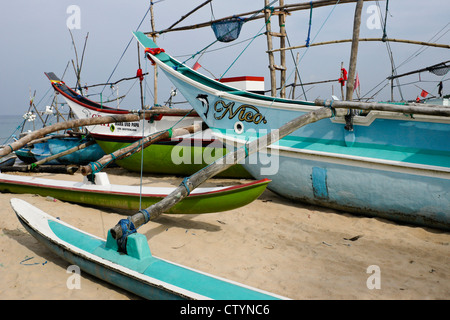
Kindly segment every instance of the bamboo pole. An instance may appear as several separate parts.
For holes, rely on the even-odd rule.
[[[329,118],[333,115],[332,108],[324,107],[305,114],[290,121],[277,130],[273,130],[268,134],[254,141],[247,143],[245,148],[240,148],[234,152],[230,152],[203,169],[197,172],[186,179],[171,193],[159,202],[129,217],[129,221],[134,225],[136,229],[149,221],[156,219],[163,213],[183,199],[188,196],[190,192],[208,179],[223,171],[261,149],[266,147],[304,126],[322,119]],[[123,234],[120,224],[118,224],[109,230],[114,239],[121,239]],[[342,115],[346,114],[346,110],[337,110],[338,115]]]
[[[353,97],[354,85],[358,52],[359,38],[361,21],[362,9],[364,0],[358,0],[355,10],[354,20],[354,24],[352,42],[351,52],[349,66],[348,78],[346,88],[346,96],[344,100],[351,101]]]
[[[55,138],[65,138],[72,137],[75,135],[69,134],[60,134],[56,135],[53,135],[47,136],[33,140],[27,143],[27,145],[31,145],[48,141],[49,140]],[[81,133],[75,133],[74,131],[74,134],[79,135],[81,135]]]
[[[179,128],[172,129],[171,131],[167,130],[163,132],[157,132],[151,135],[133,143],[126,147],[118,150],[110,154],[104,156],[100,159],[93,163],[81,167],[81,172],[83,176],[88,176],[86,175],[92,174],[92,166],[101,167],[109,163],[113,160],[119,160],[130,156],[135,153],[137,153],[146,148],[157,141],[169,139],[175,137],[181,136],[187,134],[191,134],[197,132],[202,129],[202,124],[195,124],[195,125]]]
[[[140,93],[141,109],[144,109],[143,91],[142,79],[140,77],[139,81],[140,87]],[[137,42],[137,46],[138,60],[138,69],[142,72],[141,66],[140,55],[140,49],[139,42]]]
[[[158,80],[157,82],[158,72],[157,66],[155,63],[154,68],[154,105],[157,105],[158,97]],[[153,10],[153,3],[151,0],[150,5],[151,22],[152,34],[152,38],[154,43],[156,44],[156,37],[157,37],[154,31],[155,31],[154,13]]]
[[[263,10],[255,10],[249,12],[237,14],[214,20],[198,24],[162,30],[158,31],[146,32],[144,33],[151,36],[155,35],[169,32],[182,31],[196,29],[210,26],[214,23],[230,19],[234,17],[238,16],[242,17],[251,15],[251,17],[245,19],[246,23],[248,21],[265,18],[265,14],[255,15]],[[302,10],[309,10],[311,6],[311,1],[300,3],[290,4],[282,6],[274,7],[275,13],[276,15],[278,11],[282,10],[286,12],[290,12]],[[336,5],[336,0],[317,0],[312,2],[314,8],[325,6]],[[339,4],[353,3],[359,0],[340,0]],[[365,0],[368,1],[377,1],[375,0]]]
[[[32,132],[28,134],[22,138],[6,146],[0,150],[0,158],[16,150],[21,148],[31,141],[39,138],[56,131],[63,130],[76,127],[92,125],[99,124],[104,124],[116,122],[126,122],[137,121],[143,118],[143,114],[123,114],[125,115],[120,115],[100,117],[93,118],[79,119],[64,122],[60,122],[50,126],[48,126]]]
[[[171,109],[159,107],[155,107],[150,110],[130,112],[129,114],[124,114],[91,118],[77,119],[64,122],[60,122],[50,126],[45,127],[35,131],[16,141],[0,149],[0,157],[7,155],[13,151],[21,148],[31,141],[39,138],[53,132],[77,127],[118,122],[129,122],[138,121],[144,118],[148,120],[154,115],[160,115],[195,116],[199,116],[195,111],[187,109]]]
[[[280,80],[281,86],[280,97],[285,99],[286,95],[286,89],[285,85],[286,79],[286,60],[285,51],[283,50],[284,51],[280,51],[280,63],[283,69],[281,71]],[[286,31],[285,26],[286,18],[286,14],[284,11],[283,13],[279,15],[279,19],[280,35],[281,33],[280,40],[280,48],[284,48],[286,45]],[[284,7],[284,0],[279,0],[279,3],[280,7]]]
[[[247,143],[245,148],[240,148],[234,152],[230,152],[222,158],[217,160],[208,166],[184,180],[174,191],[159,202],[129,217],[129,222],[133,224],[136,229],[149,221],[154,220],[170,208],[189,195],[189,193],[205,181],[235,164],[243,160],[250,155],[268,146],[304,126],[332,116],[336,116],[341,117],[347,114],[347,110],[340,110],[351,108],[356,109],[389,111],[393,112],[429,114],[444,116],[450,116],[450,108],[432,105],[425,107],[410,105],[403,106],[399,105],[372,103],[366,103],[347,101],[334,101],[331,108],[331,103],[324,100],[317,99],[314,103],[318,106],[326,106],[310,112],[292,120],[281,127],[277,130],[273,130],[269,134],[251,142]],[[118,240],[123,236],[121,224],[118,224],[109,230],[114,239]]]
[[[275,67],[274,56],[272,52],[271,51],[273,47],[272,41],[271,30],[271,26],[270,17],[271,17],[269,9],[265,8],[264,12],[266,23],[266,33],[268,50],[269,64],[270,73],[271,87],[271,96],[274,97],[276,96],[276,80]],[[269,0],[265,0],[265,7],[269,7]]]
[[[180,18],[179,20],[174,23],[169,27],[165,30],[169,30],[171,29],[176,25],[195,12],[204,6],[212,1],[213,0],[206,0],[206,1],[195,8],[189,12],[185,15]],[[152,31],[154,32],[154,28]]]
[[[360,38],[359,41],[362,42],[378,42],[376,41],[385,42],[383,41],[411,44],[441,48],[450,49],[450,45],[446,44],[430,43],[431,42],[416,41],[404,39],[388,38],[384,39],[380,38]],[[334,44],[344,43],[353,41],[350,39],[343,39],[341,40],[337,40],[327,41],[316,43],[310,43],[309,47],[325,45]],[[271,51],[273,52],[291,50],[295,49],[306,48],[306,45],[300,45],[294,46],[284,48],[274,49]]]
[[[446,107],[441,105],[432,105],[427,104],[426,106],[417,104],[410,104],[402,105],[382,103],[370,103],[366,102],[346,101],[333,101],[320,99],[316,99],[313,103],[317,106],[325,106],[323,105],[331,106],[338,109],[359,109],[367,111],[382,111],[399,113],[410,114],[417,114],[435,116],[439,116],[450,117],[450,107]]]
[[[343,87],[343,85],[344,84],[340,83],[341,93],[341,99],[344,100],[345,100],[344,92]],[[343,78],[343,72],[344,64],[345,63],[341,62],[341,66],[340,77]]]
[[[295,89],[297,85],[298,75],[298,70],[299,56],[299,52],[297,52],[296,61],[295,65],[296,71],[294,77],[294,82],[292,88],[291,95],[291,99],[294,100],[295,98]]]

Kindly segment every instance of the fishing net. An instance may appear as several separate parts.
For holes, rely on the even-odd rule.
[[[444,76],[449,71],[450,67],[445,64],[444,65],[436,66],[432,68],[429,68],[428,71],[438,76]]]
[[[212,23],[211,26],[215,34],[217,40],[223,42],[230,42],[238,38],[244,21],[241,17],[234,17],[229,19]]]

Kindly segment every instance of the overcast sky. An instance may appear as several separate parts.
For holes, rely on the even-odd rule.
[[[80,60],[86,36],[89,32],[81,75],[82,83],[90,85],[135,76],[138,65],[136,40],[125,50],[126,46],[148,9],[150,0],[95,0],[84,1],[48,0],[21,0],[4,3],[0,12],[1,41],[0,60],[0,115],[13,114],[22,114],[27,111],[30,94],[36,91],[35,103],[41,108],[50,103],[53,93],[44,72],[51,71],[61,77],[69,63],[64,79],[68,85],[75,86],[75,77],[71,61],[75,56],[69,30],[71,26]],[[450,44],[450,0],[397,0],[390,1],[386,28],[388,37],[402,39]],[[198,61],[205,68],[198,71],[220,77],[241,52],[240,57],[225,76],[265,76],[265,89],[270,89],[266,39],[264,35],[256,37],[246,50],[247,40],[256,36],[265,25],[262,19],[245,23],[238,40],[228,43],[215,43]],[[361,85],[361,96],[371,96],[380,90],[373,100],[386,100],[390,98],[390,87],[384,79],[392,73],[387,44],[380,42],[360,42],[357,69]],[[351,43],[344,43],[293,50],[293,57],[299,52],[301,59],[299,67],[302,83],[334,79],[339,78],[341,61],[348,70]],[[312,16],[311,43],[351,38],[355,3],[313,9]],[[168,53],[192,66],[199,57],[189,59],[191,55],[215,41],[212,29],[207,27],[190,31],[166,33],[160,36],[156,42]],[[398,74],[430,66],[450,59],[449,49],[425,47],[409,44],[390,43],[390,47]],[[264,0],[212,0],[212,6],[207,5],[182,22],[179,26],[204,22],[223,17],[263,8]],[[154,3],[155,22],[157,31],[166,28],[205,0],[165,0]],[[437,95],[437,81],[444,81],[444,94],[450,93],[450,81],[446,81],[450,75],[437,76],[427,72],[400,79],[402,97],[408,100],[415,99],[422,89]],[[304,45],[307,37],[310,11],[296,11],[287,17],[286,28],[291,45]],[[113,91],[110,87],[103,88],[103,100],[119,95],[128,94],[119,107],[133,109],[139,108],[139,87],[136,81],[121,82]],[[383,30],[374,24],[374,12],[369,10],[377,5],[377,1],[366,1],[363,10],[360,38],[382,37]],[[333,94],[340,96],[339,83],[328,83],[323,85],[305,86],[307,99],[328,98]],[[159,73],[158,103],[163,104],[168,97],[172,86],[165,78],[164,74]],[[146,104],[152,104],[153,77],[147,77]],[[139,30],[150,31],[150,15],[146,16]],[[90,89],[91,100],[100,100],[98,93],[102,89]],[[153,74],[150,64],[144,61],[141,53],[142,69]],[[293,61],[291,53],[287,52],[288,69],[293,66]],[[279,31],[277,19],[272,19],[272,30]],[[386,1],[378,1],[384,17]],[[287,84],[294,81],[294,74],[289,70]],[[401,98],[399,90],[395,88],[394,95],[395,101]],[[305,1],[285,0],[286,5]],[[113,75],[113,70],[124,52],[124,56]],[[76,5],[79,10],[79,15],[74,11],[72,5]],[[297,97],[302,93],[302,89],[296,88]],[[274,38],[275,48],[280,44]],[[275,64],[279,64],[278,53]]]

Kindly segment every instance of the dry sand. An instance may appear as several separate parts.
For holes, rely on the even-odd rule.
[[[450,233],[421,227],[401,225],[382,219],[361,217],[312,206],[293,203],[266,190],[258,200],[244,207],[227,212],[199,215],[163,215],[156,221],[150,222],[138,230],[147,237],[152,253],[156,256],[181,264],[294,299],[450,299]],[[35,239],[21,226],[8,201],[14,197],[23,199],[52,215],[89,233],[105,238],[107,231],[126,215],[134,212],[96,208],[47,199],[36,195],[17,195],[0,193],[0,299],[140,299],[133,295],[82,272],[81,289],[68,289],[66,283],[71,274],[67,273],[68,263],[55,255]],[[114,184],[139,184],[139,176],[120,169],[108,169],[109,179]],[[143,179],[145,184],[165,186],[177,186],[182,178],[147,176]],[[376,274],[366,272],[371,265],[379,266],[380,289],[369,289],[367,285],[368,278]],[[35,174],[47,178],[81,181],[82,177],[79,173],[72,175],[46,174]],[[244,182],[239,180],[214,179],[204,185],[230,185]]]

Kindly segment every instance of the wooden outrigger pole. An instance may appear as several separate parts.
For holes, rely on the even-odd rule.
[[[323,107],[305,114],[290,121],[277,130],[273,130],[268,134],[260,138],[247,143],[245,146],[227,154],[201,170],[183,180],[183,181],[174,191],[159,202],[135,214],[128,218],[128,223],[133,225],[136,229],[148,222],[156,219],[163,213],[182,200],[205,181],[244,159],[254,153],[272,144],[302,127],[320,120],[334,116],[342,117],[347,114],[348,109],[357,109],[387,111],[399,113],[422,114],[445,116],[450,117],[450,108],[436,105],[421,106],[411,105],[397,105],[377,103],[370,103],[347,101],[334,101],[316,100],[315,105]],[[110,229],[111,234],[115,240],[121,239],[124,234],[120,222]]]
[[[244,16],[252,16],[245,20],[248,21],[265,18],[264,12],[258,15],[255,15],[263,10],[255,10],[249,12],[237,14],[214,20],[198,24],[185,26],[176,28],[168,28],[160,31],[144,32],[148,36],[153,36],[153,34],[160,34],[169,32],[182,31],[196,29],[210,26],[215,23],[226,20],[230,19],[237,16],[243,17]],[[310,10],[311,4],[316,8],[324,6],[336,5],[336,0],[317,0],[315,1],[310,1],[302,3],[290,4],[274,7],[274,13],[275,15],[287,13],[295,11],[304,10]],[[341,4],[357,2],[359,0],[340,0],[339,4]],[[368,1],[377,1],[375,0],[365,0]]]
[[[417,45],[434,47],[441,48],[450,49],[450,45],[446,44],[431,43],[429,42],[417,41],[402,39],[388,38],[382,39],[384,38],[360,38],[359,41],[362,42],[378,42],[376,41],[385,42],[393,42],[411,44]],[[336,40],[313,43],[309,45],[310,47],[317,46],[343,43],[352,42],[352,39],[343,39],[341,40]],[[306,48],[306,45],[301,45],[297,46],[294,46],[270,50],[273,52],[290,50],[302,48]]]
[[[324,107],[310,112],[292,120],[278,129],[272,131],[268,134],[256,140],[254,140],[246,144],[245,148],[240,148],[233,152],[229,152],[223,157],[187,178],[171,193],[162,200],[139,212],[128,218],[129,227],[131,225],[136,229],[148,222],[155,219],[189,195],[197,187],[210,178],[225,170],[235,164],[243,160],[250,155],[288,135],[301,127],[325,118],[330,118],[333,114],[331,108]],[[119,240],[124,236],[128,236],[127,230],[123,230],[121,221],[109,230],[114,239]],[[335,111],[341,115],[346,114],[346,110]]]
[[[149,120],[152,115],[159,114],[168,115],[172,114],[181,115],[185,115],[189,114],[193,116],[198,114],[190,109],[178,109],[152,108],[154,109],[133,113],[110,116],[107,116],[91,118],[78,119],[57,123],[32,132],[20,139],[0,149],[0,157],[5,156],[14,151],[23,147],[29,142],[42,137],[50,133],[57,131],[84,126],[113,123],[116,122],[129,122],[138,121],[145,118],[145,119]]]

